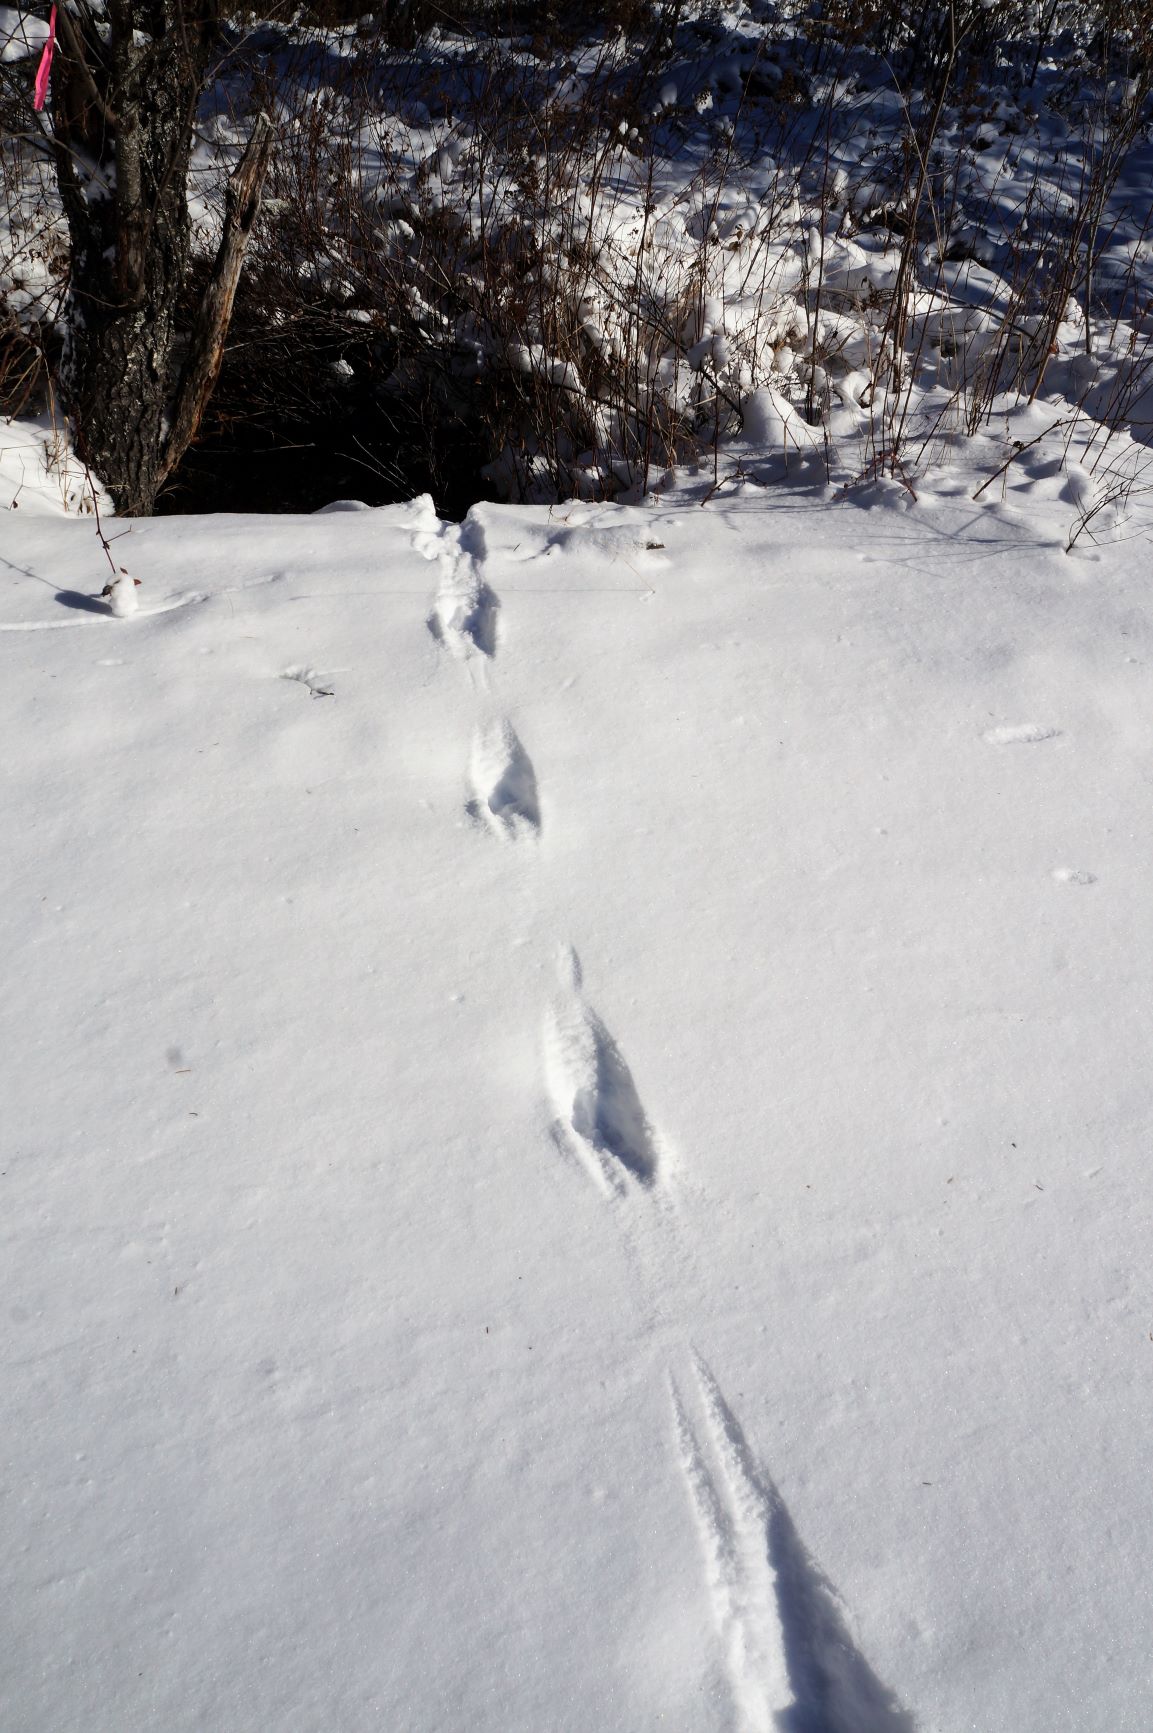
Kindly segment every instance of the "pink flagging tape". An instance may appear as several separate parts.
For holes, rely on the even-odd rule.
[[[54,3],[51,8],[49,22],[49,33],[43,49],[37,70],[34,89],[34,109],[39,112],[44,108],[47,96],[51,68],[56,40],[57,7]]]

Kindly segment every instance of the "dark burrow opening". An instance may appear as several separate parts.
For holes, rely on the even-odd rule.
[[[296,404],[281,412],[242,413],[227,402],[211,406],[201,433],[156,503],[157,516],[203,513],[311,513],[339,499],[356,499],[372,507],[401,502],[423,493],[431,493],[439,517],[460,521],[477,501],[494,497],[480,473],[488,455],[479,431],[462,421],[441,418],[431,427],[416,406],[385,397],[376,385],[351,381],[337,397],[322,392],[304,411]]]
[[[378,507],[431,493],[439,516],[460,521],[474,503],[494,496],[480,472],[491,456],[493,439],[473,395],[460,388],[449,367],[414,367],[382,315],[321,300],[293,305],[284,288],[281,262],[258,257],[242,280],[220,374],[197,437],[156,502],[157,516],[203,513],[310,513],[343,498]],[[191,280],[182,323],[189,326],[206,271],[203,263]]]

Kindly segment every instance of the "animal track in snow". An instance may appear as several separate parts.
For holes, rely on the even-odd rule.
[[[670,1379],[676,1444],[704,1554],[708,1589],[740,1725],[750,1733],[771,1733],[779,1724],[778,1716],[794,1704],[776,1595],[776,1576],[767,1549],[767,1511],[759,1491],[737,1467],[735,1493],[740,1508],[728,1508],[676,1386]],[[729,1458],[733,1456],[730,1441],[725,1437]],[[726,1490],[734,1494],[726,1473]]]
[[[422,532],[414,538],[414,547],[427,558],[441,561],[442,575],[428,624],[434,637],[462,659],[478,652],[491,659],[496,653],[500,601],[482,576],[486,549],[483,530],[478,520],[470,515],[462,525],[444,524],[438,532]]]
[[[475,797],[469,804],[469,814],[483,819],[500,836],[513,840],[539,832],[541,822],[536,776],[528,755],[511,725],[504,719],[476,732],[472,748],[471,779]]]
[[[888,1733],[913,1733],[913,1723],[873,1672],[852,1641],[836,1593],[805,1550],[775,1485],[758,1469],[740,1427],[704,1361],[694,1354],[693,1367],[703,1426],[699,1434],[674,1380],[670,1378],[675,1442],[704,1553],[709,1592],[741,1733]]]
[[[624,1195],[632,1184],[650,1188],[657,1178],[658,1152],[656,1139],[643,1108],[628,1066],[602,1021],[583,999],[579,962],[570,951],[562,968],[562,990],[549,1007],[545,1018],[544,1049],[546,1079],[557,1116],[553,1132],[560,1147],[573,1152],[605,1195]]]
[[[456,567],[446,574],[437,593],[433,611],[429,618],[429,627],[435,637],[446,644],[455,655],[464,658],[477,651],[490,658],[495,655],[497,622],[499,604],[494,593],[473,569]]]
[[[1061,731],[1055,727],[1034,723],[998,726],[984,732],[982,738],[988,744],[997,746],[1004,745],[1037,743],[1058,737]]]
[[[323,684],[325,677],[315,670],[302,666],[293,665],[284,670],[279,678],[300,684],[306,688],[312,698],[327,697],[334,696],[333,687]]]

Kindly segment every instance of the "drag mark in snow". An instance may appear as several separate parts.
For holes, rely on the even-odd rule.
[[[539,832],[541,822],[536,777],[531,761],[510,723],[502,720],[478,731],[472,744],[471,779],[475,797],[468,805],[470,815],[484,820],[502,838],[516,840]]]
[[[436,532],[420,532],[413,541],[418,552],[441,563],[441,578],[428,624],[433,636],[462,660],[477,652],[491,659],[496,653],[499,600],[482,576],[486,549],[481,524],[470,515],[462,525],[446,523]]]
[[[545,1075],[557,1116],[553,1132],[560,1149],[573,1153],[605,1195],[624,1196],[633,1185],[648,1189],[657,1180],[658,1148],[627,1064],[603,1023],[583,998],[579,965],[573,953],[567,951],[567,980],[546,1013],[544,1036]]]
[[[37,621],[0,623],[0,632],[23,632],[83,628],[104,624],[116,618],[93,598],[93,607],[78,610],[93,615],[91,619]],[[149,609],[141,608],[130,618],[139,621],[202,603],[210,599],[210,592],[192,592]]]
[[[988,744],[998,746],[1004,745],[1037,743],[1058,737],[1061,731],[1055,727],[1034,723],[998,726],[985,731],[981,738]]]
[[[693,1354],[693,1368],[708,1449],[704,1448],[674,1381],[670,1378],[676,1448],[700,1535],[714,1617],[723,1646],[740,1733],[907,1733],[913,1733],[913,1722],[876,1677],[850,1637],[836,1593],[805,1550],[776,1487],[757,1467],[742,1431],[704,1360]]]

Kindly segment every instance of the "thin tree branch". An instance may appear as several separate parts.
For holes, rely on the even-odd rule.
[[[66,5],[60,5],[57,14],[60,32],[65,41],[69,56],[78,69],[81,82],[90,100],[109,125],[115,128],[119,125],[118,118],[108,104],[96,83],[93,73],[89,65],[83,41],[70,15]]]

